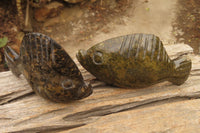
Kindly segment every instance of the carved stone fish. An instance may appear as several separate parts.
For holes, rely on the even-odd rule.
[[[104,41],[95,45],[86,51],[85,50],[81,50],[77,53],[77,57],[82,66],[92,74],[98,79],[107,83],[108,84],[121,87],[136,88],[144,87],[148,86],[164,81],[169,81],[176,85],[180,85],[184,83],[187,79],[189,75],[191,68],[191,61],[184,56],[173,60],[170,59],[162,43],[158,37],[154,35],[150,34],[133,34],[131,35],[127,35],[114,38]]]
[[[87,85],[84,81],[82,76],[79,70],[73,61],[63,48],[53,40],[51,38],[39,33],[29,33],[24,36],[20,49],[20,55],[17,54],[13,49],[8,46],[6,47],[4,52],[5,54],[5,58],[9,67],[13,73],[18,77],[22,73],[25,77],[34,91],[41,96],[47,99],[57,102],[66,102],[71,100],[75,100],[84,98],[88,96],[92,93],[91,84]]]

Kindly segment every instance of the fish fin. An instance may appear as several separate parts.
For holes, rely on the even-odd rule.
[[[175,68],[173,73],[169,81],[176,85],[180,85],[184,83],[188,78],[191,70],[192,64],[191,60],[187,57],[186,56],[182,56],[180,57],[179,57],[173,60],[174,64],[174,68]]]
[[[19,69],[19,64],[20,66],[19,61],[19,54],[14,50],[10,47],[8,46],[7,45],[4,49],[4,53],[5,59],[7,63],[8,66],[14,75],[18,77],[20,76],[21,72]]]

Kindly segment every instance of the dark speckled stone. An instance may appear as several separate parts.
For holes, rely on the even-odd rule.
[[[86,51],[82,50],[79,50],[77,57],[82,66],[92,74],[100,80],[104,81],[108,84],[121,87],[132,88],[137,88],[149,86],[163,81],[169,81],[176,85],[180,85],[184,83],[187,79],[191,69],[191,61],[184,56],[173,60],[170,59],[162,43],[159,38],[154,35],[150,34],[134,34],[130,35],[127,35],[110,39],[97,44]]]
[[[83,80],[83,78],[79,70],[73,61],[70,57],[60,45],[50,38],[46,36],[39,33],[29,33],[24,36],[21,46],[20,51],[20,55],[17,54],[13,49],[8,46],[5,49],[5,58],[9,67],[14,75],[18,76],[22,73],[25,77],[31,86],[34,91],[41,96],[50,100],[57,102],[66,102],[71,100],[75,100],[84,98],[88,96],[92,93],[91,85],[86,85]]]

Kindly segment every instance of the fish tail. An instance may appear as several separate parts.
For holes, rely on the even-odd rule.
[[[21,73],[19,66],[20,66],[20,62],[19,59],[20,61],[19,54],[17,52],[10,47],[8,46],[7,45],[4,49],[4,52],[5,60],[8,66],[12,72],[15,76],[19,77]]]
[[[188,78],[191,70],[192,64],[191,60],[189,59],[185,56],[182,56],[173,60],[174,64],[174,70],[171,77],[169,81],[176,85],[180,85],[184,83]]]

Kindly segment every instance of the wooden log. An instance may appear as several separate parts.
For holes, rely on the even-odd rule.
[[[87,98],[69,103],[54,103],[40,97],[35,94],[27,83],[23,76],[17,78],[9,71],[0,73],[0,132],[74,132],[120,132],[170,132],[189,131],[193,129],[200,130],[199,125],[200,114],[199,110],[200,100],[198,99],[200,96],[200,57],[190,54],[188,55],[192,60],[193,64],[191,73],[188,80],[181,86],[172,85],[171,83],[167,82],[160,83],[150,87],[141,89],[127,89],[108,86],[103,83],[98,81],[78,64],[84,76],[85,80],[93,80],[94,93]],[[165,47],[170,56],[174,58],[180,55],[192,53],[192,48],[186,45],[180,44],[175,45],[169,45]]]

